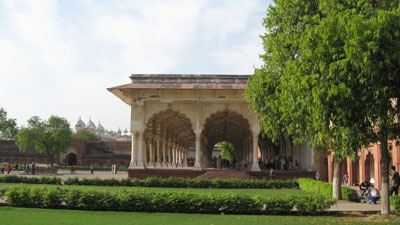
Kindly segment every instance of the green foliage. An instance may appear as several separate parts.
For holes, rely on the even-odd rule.
[[[32,116],[28,121],[28,127],[23,127],[19,130],[17,135],[18,137],[17,144],[20,150],[26,150],[29,145],[39,152],[47,154],[51,161],[51,165],[53,166],[56,157],[67,150],[67,149],[71,144],[71,135],[72,133],[70,129],[69,124],[66,119],[59,117],[55,116],[51,116],[47,121],[42,121],[38,116]]]
[[[54,176],[52,177],[45,176],[39,177],[34,177],[20,176],[12,175],[9,175],[5,176],[0,176],[0,183],[22,183],[41,184],[61,184],[61,179]]]
[[[16,137],[18,130],[17,126],[16,119],[7,118],[7,113],[4,108],[0,107],[0,140],[4,140],[13,139]]]
[[[233,160],[234,156],[235,149],[232,143],[226,141],[222,141],[222,142],[217,143],[218,148],[221,150],[221,155],[222,157],[231,161]]]
[[[85,128],[78,130],[76,133],[72,134],[72,137],[75,138],[80,138],[86,141],[97,141],[101,139],[101,137],[97,135],[93,132]]]
[[[398,212],[400,212],[400,196],[396,195],[394,196],[390,196],[390,204],[395,207],[393,208]]]
[[[296,180],[299,184],[300,189],[311,193],[314,194],[320,195],[326,198],[332,198],[332,184],[326,182],[318,181],[308,178],[300,178]],[[355,202],[359,202],[359,197],[357,191],[353,189],[345,187],[341,187],[342,195],[343,200],[347,200]]]
[[[117,180],[113,178],[109,179],[101,179],[97,178],[91,179],[85,178],[80,180],[76,177],[72,178],[68,178],[64,181],[64,185],[83,185],[106,186],[124,186],[147,187],[157,187],[180,188],[237,188],[260,189],[264,189],[293,188],[293,181],[291,180],[281,181],[283,180],[265,180],[267,179],[259,180],[256,179],[252,180],[243,180],[235,178],[229,179],[214,179],[210,180],[206,179],[197,179],[193,180],[191,179],[171,177],[166,179],[154,177],[150,177],[142,180],[138,179],[129,179]]]
[[[254,197],[255,198],[240,194],[196,194],[183,192],[179,193],[156,192],[141,190],[128,190],[117,192],[106,192],[102,191],[73,189],[69,190],[61,189],[56,187],[44,188],[34,188],[19,187],[15,188],[10,188],[5,194],[7,198],[6,201],[13,206],[28,207],[51,208],[56,208],[65,207],[70,209],[127,211],[156,212],[197,213],[203,213],[218,214],[222,213],[231,214],[288,214],[292,210],[294,206],[298,208],[300,213],[306,213],[315,214],[323,211],[330,207],[332,201],[320,197],[310,196],[306,198],[293,198],[281,199]]]

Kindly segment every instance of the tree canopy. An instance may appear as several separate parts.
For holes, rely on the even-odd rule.
[[[226,141],[222,141],[222,142],[217,143],[218,148],[221,150],[221,154],[222,158],[229,159],[227,160],[232,161],[234,157],[234,153],[235,151],[234,147],[232,143]]]
[[[55,160],[57,156],[66,151],[71,144],[71,137],[72,133],[70,129],[69,124],[66,119],[56,116],[52,116],[47,120],[42,120],[36,116],[32,116],[28,121],[27,127],[23,127],[18,131],[17,138],[18,136],[17,144],[20,150],[25,150],[29,146],[33,147],[37,151],[42,153],[46,153],[50,160],[53,167]]]
[[[17,119],[7,118],[7,113],[4,108],[1,108],[0,106],[0,140],[6,140],[15,138],[18,131],[16,120]]]
[[[78,130],[76,133],[72,134],[72,137],[75,138],[80,138],[87,141],[97,141],[101,139],[101,137],[97,135],[93,132],[85,128]]]
[[[270,139],[276,139],[280,135],[292,138],[295,143],[306,141],[317,147],[321,147],[335,153],[335,159],[342,159],[348,156],[356,158],[358,150],[372,142],[386,143],[399,135],[396,123],[398,119],[400,107],[397,103],[400,93],[400,9],[398,1],[351,0],[329,0],[325,1],[315,0],[296,0],[292,1],[276,0],[274,5],[270,7],[263,23],[267,32],[262,36],[265,53],[262,57],[264,64],[261,68],[255,70],[254,76],[249,81],[246,96],[261,122],[263,128]],[[388,213],[388,175],[389,165],[388,144],[381,144],[382,160],[382,214]]]

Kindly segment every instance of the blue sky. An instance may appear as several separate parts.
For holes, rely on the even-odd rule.
[[[262,65],[258,55],[263,53],[260,35],[264,33],[261,22],[271,1],[261,0],[130,0],[110,1],[81,0],[55,1],[37,0],[25,1],[0,0],[0,106],[6,109],[9,117],[16,118],[19,125],[26,124],[26,120],[35,114],[46,120],[51,114],[65,117],[73,125],[80,115],[85,123],[90,117],[97,124],[99,120],[106,129],[129,128],[130,107],[107,91],[106,88],[130,82],[129,75],[135,73],[246,74],[252,74],[254,68]]]

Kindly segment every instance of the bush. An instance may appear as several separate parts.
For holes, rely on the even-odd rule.
[[[314,215],[321,212],[325,211],[325,210],[330,208],[333,204],[335,204],[336,200],[328,199],[320,195],[309,195],[311,196],[297,197],[290,197],[293,201],[295,206],[300,214],[312,214]]]
[[[61,180],[60,178],[52,177],[48,177],[44,176],[40,177],[32,177],[22,176],[12,175],[8,175],[6,176],[0,176],[0,183],[23,183],[42,184],[61,184]]]
[[[394,205],[395,210],[398,212],[400,212],[400,196],[396,195],[397,196],[390,196],[390,203],[393,207]]]
[[[102,191],[73,189],[67,190],[55,187],[47,188],[32,188],[14,187],[6,192],[7,200],[12,206],[48,208],[56,208],[65,207],[70,209],[128,211],[157,212],[198,213],[211,213],[215,214],[219,213],[238,214],[286,214],[292,211],[293,207],[297,207],[299,213],[315,214],[321,212],[329,207],[333,201],[319,196],[312,196],[296,198],[292,197],[285,199],[279,199],[255,197],[255,198],[239,194],[213,194],[171,193],[155,192],[143,190],[126,190],[118,192],[106,192]]]
[[[321,195],[327,199],[331,199],[332,197],[332,188],[333,188],[332,184],[325,182],[315,180],[308,178],[300,178],[296,180],[299,184],[299,188],[305,191],[315,194]],[[359,201],[359,199],[357,191],[353,189],[345,187],[341,187],[342,195],[342,199],[357,202]]]

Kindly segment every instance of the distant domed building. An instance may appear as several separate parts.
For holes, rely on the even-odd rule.
[[[76,132],[82,129],[87,129],[93,132],[97,135],[101,137],[101,140],[105,141],[110,140],[130,140],[130,135],[128,135],[128,131],[126,127],[122,136],[122,132],[120,128],[116,131],[114,131],[106,129],[102,126],[100,120],[97,125],[97,127],[91,119],[91,117],[89,117],[89,119],[86,124],[82,121],[81,117],[80,115],[77,121],[74,126],[74,132]]]

